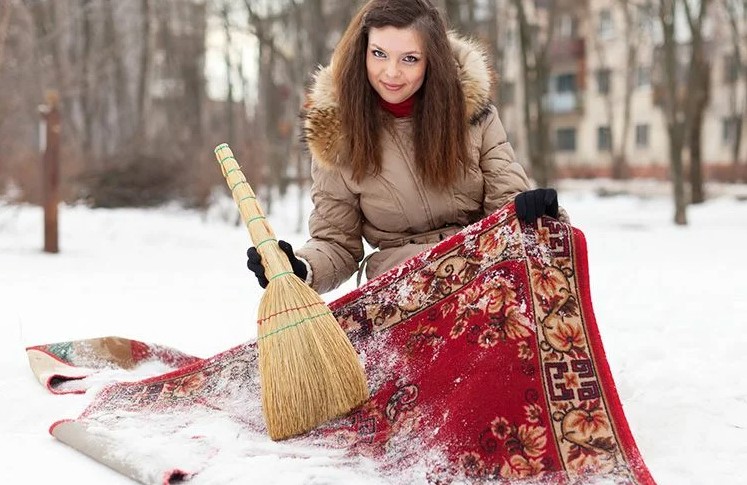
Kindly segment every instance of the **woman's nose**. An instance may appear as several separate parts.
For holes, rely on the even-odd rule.
[[[387,63],[386,69],[385,71],[388,77],[392,78],[396,78],[399,76],[400,72],[399,67],[398,67],[396,62],[395,61],[391,61]]]

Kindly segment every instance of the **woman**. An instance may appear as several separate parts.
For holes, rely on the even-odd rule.
[[[355,15],[334,52],[331,64],[318,72],[306,103],[305,134],[312,157],[312,197],[314,206],[309,223],[311,239],[295,253],[288,243],[281,241],[281,248],[288,254],[295,273],[320,293],[334,289],[356,273],[364,256],[363,239],[378,250],[369,256],[364,267],[369,280],[516,199],[517,215],[528,222],[543,215],[558,216],[557,195],[553,189],[529,190],[529,181],[508,142],[506,132],[489,97],[493,74],[482,49],[468,40],[447,33],[442,17],[429,0],[371,0]],[[247,264],[264,288],[267,283],[256,248],[249,248]]]

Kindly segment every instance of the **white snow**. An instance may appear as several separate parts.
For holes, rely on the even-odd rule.
[[[169,346],[205,358],[254,337],[260,289],[244,264],[249,238],[244,228],[233,224],[235,215],[230,204],[203,214],[171,207],[149,210],[93,210],[80,206],[60,206],[60,255],[41,253],[43,218],[40,207],[0,205],[0,457],[0,483],[133,483],[128,479],[52,438],[46,430],[57,419],[78,417],[92,395],[51,395],[32,376],[24,351],[25,346],[110,335],[116,335]],[[688,207],[689,227],[674,227],[669,193],[658,184],[640,184],[638,196],[599,197],[592,182],[562,183],[559,200],[588,239],[592,299],[602,338],[632,432],[655,479],[662,485],[740,483],[747,479],[742,467],[747,455],[747,271],[747,203],[734,195],[747,193],[746,186],[732,186],[704,204]],[[225,472],[252,478],[252,483],[337,483],[366,485],[377,481],[365,473],[353,474],[334,468],[335,456],[299,449],[296,457],[270,454],[249,464],[223,464]],[[298,247],[306,235],[294,233],[297,210],[293,194],[269,218],[277,234]],[[227,477],[216,468],[206,471],[201,483],[220,483]],[[324,298],[330,301],[354,287],[353,280]],[[241,444],[247,448],[272,449],[269,440]],[[215,437],[231,432],[224,424],[215,423]]]

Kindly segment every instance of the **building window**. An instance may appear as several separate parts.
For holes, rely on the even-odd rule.
[[[649,144],[649,124],[637,124],[635,127],[635,144],[636,148],[648,148]]]
[[[599,126],[597,132],[597,143],[598,151],[611,151],[611,131],[609,126]]]
[[[576,128],[561,128],[556,130],[556,147],[557,151],[568,151],[572,152],[576,150]]]
[[[515,82],[503,82],[500,86],[500,90],[499,94],[500,98],[500,102],[502,106],[509,106],[513,105],[515,98]]]
[[[556,30],[558,38],[569,39],[577,37],[578,22],[574,15],[564,14],[558,17],[556,22]]]
[[[635,74],[635,81],[636,87],[641,87],[650,85],[651,81],[651,77],[650,70],[647,66],[640,65],[636,67]]]
[[[722,140],[724,145],[733,145],[736,141],[738,135],[741,129],[741,119],[737,117],[733,117],[724,118],[722,121]]]
[[[644,36],[651,36],[654,30],[654,20],[658,14],[654,11],[654,7],[649,4],[644,4],[642,5],[637,5],[635,13],[635,23],[638,31]]]
[[[575,74],[560,74],[555,79],[555,91],[560,93],[565,92],[576,92],[576,78]]]
[[[734,83],[738,80],[739,74],[739,67],[737,61],[736,56],[731,54],[724,57],[724,83]]]
[[[600,69],[596,71],[597,90],[601,94],[608,94],[610,90],[610,69]]]
[[[598,34],[600,38],[610,38],[614,33],[614,24],[613,24],[611,11],[608,9],[603,9],[599,11],[598,26]]]

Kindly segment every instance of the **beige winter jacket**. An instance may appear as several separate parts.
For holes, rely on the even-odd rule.
[[[411,118],[394,119],[394,130],[384,130],[381,138],[382,168],[378,176],[368,176],[358,183],[353,180],[352,171],[339,156],[336,145],[341,137],[336,109],[337,105],[330,68],[320,70],[310,93],[305,120],[307,141],[312,157],[312,196],[314,207],[309,220],[310,240],[295,253],[307,261],[312,271],[311,285],[320,293],[338,287],[355,273],[364,255],[363,239],[378,250],[367,260],[366,273],[369,280],[498,209],[517,194],[530,188],[525,171],[515,160],[515,156],[495,107],[489,101],[490,73],[484,52],[478,46],[466,40],[451,36],[452,49],[460,70],[460,77],[470,118],[469,141],[473,156],[466,176],[456,181],[446,190],[434,189],[423,184],[414,165]]]

